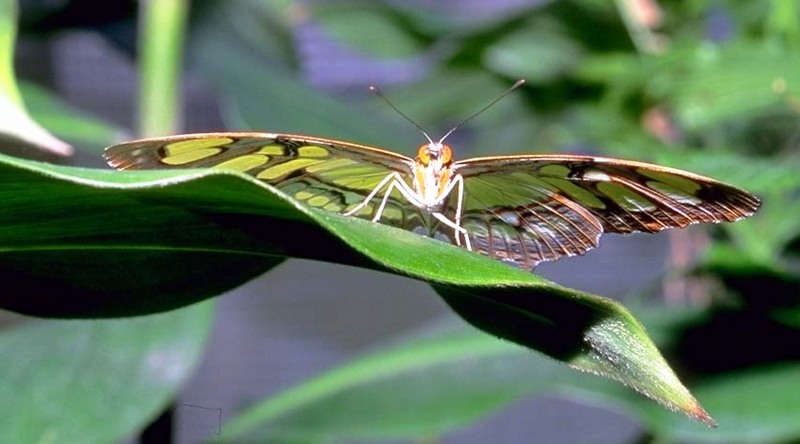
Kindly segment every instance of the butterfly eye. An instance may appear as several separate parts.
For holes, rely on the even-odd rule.
[[[431,159],[429,146],[426,144],[420,146],[418,150],[417,157],[418,161],[422,164],[427,166],[430,162]]]
[[[452,161],[452,149],[447,145],[442,145],[442,149],[440,155],[442,164],[447,165],[451,163]]]

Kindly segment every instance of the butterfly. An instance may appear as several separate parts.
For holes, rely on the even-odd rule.
[[[311,207],[391,225],[442,240],[529,269],[544,261],[582,254],[597,246],[602,233],[658,232],[664,229],[699,223],[733,222],[754,214],[761,204],[756,196],[725,183],[680,170],[635,161],[580,155],[555,154],[482,157],[455,161],[452,148],[440,141],[421,144],[414,159],[392,152],[353,143],[301,135],[243,132],[223,132],[181,135],[132,141],[108,147],[103,155],[110,166],[118,169],[219,168],[239,171],[259,179]]]

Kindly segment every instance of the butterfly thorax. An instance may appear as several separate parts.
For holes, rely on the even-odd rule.
[[[414,176],[414,188],[421,202],[430,210],[440,206],[446,196],[446,192],[452,177],[452,151],[449,146],[439,143],[431,143],[420,146],[415,159]]]

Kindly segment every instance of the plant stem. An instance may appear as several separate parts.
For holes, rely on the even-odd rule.
[[[180,93],[179,84],[184,34],[188,11],[188,2],[184,0],[143,0],[140,4],[140,19],[139,42],[140,53],[139,66],[141,78],[138,123],[138,132],[141,137],[173,134],[179,125],[179,109]]]

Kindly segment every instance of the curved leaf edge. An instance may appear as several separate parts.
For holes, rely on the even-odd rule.
[[[0,154],[0,166],[5,165],[56,180],[68,182],[89,187],[132,191],[166,187],[214,178],[235,180],[238,186],[243,181],[253,188],[253,195],[263,195],[264,191],[294,211],[295,219],[312,221],[340,239],[384,270],[418,279],[446,284],[478,286],[515,286],[552,287],[572,293],[576,297],[583,293],[572,291],[526,271],[445,243],[396,228],[307,207],[279,190],[247,175],[232,170],[200,169],[130,171],[121,172],[113,170],[56,165],[16,158]],[[378,246],[397,242],[410,243],[421,251],[420,257],[434,259],[420,262],[402,260],[386,256]],[[453,267],[453,261],[468,270],[480,269],[481,273],[464,272]],[[271,214],[277,218],[286,218],[287,214]],[[356,224],[355,229],[347,229]]]
[[[625,384],[672,410],[680,411],[711,426],[716,425],[679,380],[647,336],[643,328],[623,306],[610,299],[566,288],[530,273],[445,243],[391,227],[308,208],[276,189],[238,172],[211,169],[191,170],[119,172],[85,168],[60,166],[0,156],[0,163],[51,179],[92,187],[135,191],[166,187],[214,178],[233,181],[241,190],[243,180],[257,198],[274,197],[291,211],[289,218],[312,222],[329,232],[365,259],[363,266],[430,282],[455,310],[471,324],[493,335],[536,349],[539,344],[516,331],[504,329],[505,320],[494,317],[498,312],[514,315],[523,324],[538,328],[550,321],[538,315],[535,305],[532,309],[528,304],[539,299],[553,303],[561,326],[580,335],[573,337],[566,354],[554,353],[545,349],[541,351],[580,370],[609,377]],[[589,318],[574,321],[570,316],[569,306],[583,307]],[[451,295],[443,294],[442,289],[454,289],[455,293],[468,295],[466,303]],[[644,355],[635,356],[625,351],[631,345]],[[641,384],[631,377],[638,372],[647,377]],[[629,341],[617,342],[616,337],[623,331]],[[489,314],[472,311],[477,307],[489,308]],[[496,292],[508,297],[504,302],[495,297]],[[287,218],[285,213],[271,216]],[[414,255],[402,254],[414,250]]]

